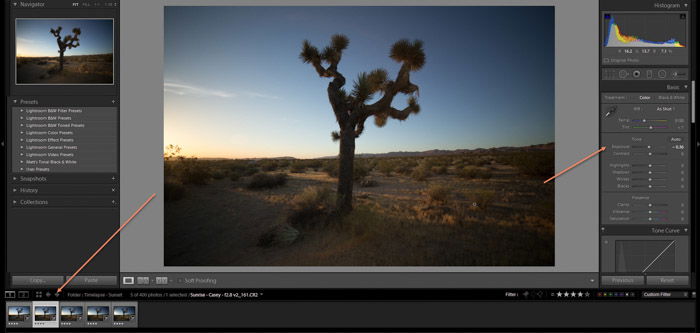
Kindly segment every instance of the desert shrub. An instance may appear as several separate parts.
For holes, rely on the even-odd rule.
[[[260,167],[263,171],[274,171],[278,169],[279,165],[279,164],[277,161],[273,160],[264,160],[259,163]]]
[[[363,180],[364,178],[368,176],[371,170],[366,161],[364,160],[359,159],[355,159],[354,161],[353,172],[353,178],[354,180],[359,182]]]
[[[305,163],[307,168],[312,168],[310,169],[316,170],[320,169],[323,165],[322,161],[320,160],[306,160]]]
[[[245,171],[241,174],[244,176],[251,176],[256,174],[260,172],[260,171],[257,167],[253,166],[243,170]]]
[[[485,168],[470,166],[466,166],[457,171],[457,176],[461,178],[468,179],[489,179],[492,177],[492,173],[489,169]]]
[[[281,159],[279,160],[275,160],[277,164],[277,168],[284,168],[288,167],[295,162],[291,161],[293,160],[285,159]]]
[[[185,185],[193,184],[196,185],[203,185],[207,183],[212,176],[211,171],[208,165],[194,157],[188,158],[180,155],[181,147],[172,144],[165,147],[164,156],[164,175],[167,180],[179,183]]]
[[[324,166],[324,161],[316,159],[308,159],[306,160],[298,160],[290,161],[289,166],[291,172],[298,173],[302,173],[309,169],[313,169],[315,172]]]
[[[447,202],[450,198],[451,192],[450,188],[446,186],[437,184],[431,186],[427,189],[426,193],[430,202],[443,203]]]
[[[302,163],[298,161],[296,161],[292,163],[290,167],[290,172],[295,173],[304,173],[306,170],[306,166]]]
[[[483,210],[487,210],[492,204],[496,197],[496,192],[492,190],[473,190],[475,191],[470,191],[469,196],[472,202],[474,207]]]
[[[372,158],[368,159],[362,159],[365,161],[365,165],[366,167],[370,172],[375,169],[378,163],[378,160],[375,158]]]
[[[477,178],[487,180],[493,177],[491,176],[493,175],[491,170],[487,168],[479,168],[479,170],[477,174]]]
[[[184,197],[186,189],[185,186],[180,183],[169,181],[165,181],[164,186],[164,197],[165,201],[174,201],[179,200]]]
[[[55,74],[59,72],[60,70],[60,66],[57,64],[53,64],[55,65],[50,65],[48,69],[47,70],[47,74]]]
[[[542,151],[540,152],[536,151],[534,152],[527,152],[515,153],[510,157],[508,165],[509,164],[516,167],[521,174],[529,176],[544,177],[548,177],[554,174],[554,151]]]
[[[479,156],[474,159],[474,164],[478,166],[483,166],[489,164],[490,164],[490,160],[488,157],[484,156]]]
[[[212,178],[217,179],[223,179],[225,176],[226,178],[226,172],[223,170],[219,169],[216,169],[211,172],[211,174]]]
[[[410,176],[415,180],[419,181],[423,181],[427,179],[430,175],[430,171],[426,168],[422,166],[418,166],[412,171]]]
[[[378,171],[386,176],[391,176],[392,171],[394,171],[395,166],[394,162],[388,159],[382,159],[382,160],[378,162],[376,167]]]
[[[367,165],[366,161],[359,159],[355,159],[353,167],[353,177],[354,181],[360,181],[369,175],[371,170]],[[332,177],[337,178],[339,174],[339,160],[329,160],[324,163],[323,167],[323,171]]]
[[[376,180],[370,179],[364,179],[360,181],[359,184],[362,187],[374,187],[378,186],[378,182]]]
[[[250,189],[265,189],[277,187],[285,185],[287,181],[287,174],[283,173],[270,174],[264,173],[258,173],[253,176],[247,186]]]
[[[230,171],[229,174],[229,179],[234,182],[237,181],[243,176],[242,173],[241,173],[237,171]]]
[[[550,198],[544,198],[532,204],[531,209],[532,214],[539,217],[550,220],[554,220],[555,216],[554,217],[555,211],[555,205],[554,201],[553,196]]]
[[[338,160],[327,160],[323,162],[322,171],[329,175],[331,177],[337,177],[338,175],[338,168],[339,170]]]
[[[398,173],[405,176],[409,175],[413,172],[413,168],[410,166],[406,164],[402,164],[398,166],[397,165],[396,172]]]
[[[403,159],[396,168],[395,171],[400,174],[408,176],[412,173],[417,164],[415,161],[408,159]]]
[[[182,158],[174,162],[174,176],[183,184],[203,185],[207,183],[211,177],[210,169],[205,164],[196,158]]]
[[[431,168],[431,172],[438,175],[443,175],[447,174],[447,167],[444,165],[438,165],[440,166],[435,166]]]
[[[241,177],[250,176],[259,172],[258,167],[255,165],[247,161],[235,161],[232,163],[230,163],[229,168],[230,176],[237,179]]]
[[[295,242],[298,238],[300,234],[298,230],[287,224],[282,224],[276,226],[265,232],[259,237],[257,245],[261,247],[286,246],[290,245]]]
[[[457,170],[456,173],[457,176],[464,179],[471,179],[475,178],[476,174],[476,168],[471,166],[466,166],[462,168]]]
[[[294,196],[291,202],[291,208],[287,221],[294,226],[302,226],[306,227],[316,225],[324,220],[329,215],[333,208],[332,195],[332,189],[322,186],[311,186],[305,188],[302,192]]]

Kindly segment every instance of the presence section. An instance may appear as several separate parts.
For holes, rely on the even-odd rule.
[[[114,79],[114,25],[112,19],[59,19],[37,18],[24,18],[16,20],[16,84],[114,84]]]
[[[554,7],[176,7],[165,8],[164,125],[165,241],[164,264],[172,266],[554,266],[554,184],[542,181],[554,174]],[[180,41],[197,37],[198,49]],[[488,25],[489,36],[464,32],[482,30]],[[190,60],[205,55],[207,65]],[[326,20],[332,17],[356,17],[350,20]]]

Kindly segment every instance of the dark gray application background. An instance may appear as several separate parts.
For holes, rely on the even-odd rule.
[[[121,232],[121,272],[190,272],[188,276],[201,275],[193,272],[218,272],[217,276],[223,283],[223,272],[242,272],[229,275],[230,286],[265,287],[295,287],[297,282],[313,287],[485,287],[530,287],[555,285],[577,287],[597,287],[598,255],[598,165],[595,159],[581,165],[556,182],[555,266],[551,267],[175,267],[163,265],[163,141],[163,5],[291,5],[287,0],[244,1],[156,1],[122,0],[121,49],[122,68],[121,79],[121,219],[125,220],[152,193],[159,194],[132,224]],[[441,0],[428,2],[432,5],[532,5],[555,6],[555,48],[556,170],[562,169],[598,147],[598,25],[590,23],[598,20],[598,1],[472,1]],[[300,5],[426,5],[425,1],[309,0],[294,2]],[[508,91],[503,91],[504,98],[508,98]]]

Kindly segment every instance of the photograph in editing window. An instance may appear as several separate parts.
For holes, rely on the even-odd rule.
[[[62,306],[61,309],[61,321],[78,321],[82,320],[83,316],[83,307],[81,306]]]
[[[108,319],[109,315],[109,307],[107,306],[88,306],[87,309],[87,320],[90,321],[104,321]]]
[[[164,11],[164,147],[165,239],[164,260],[165,266],[453,266],[554,266],[555,184],[542,182],[554,174],[554,11],[553,7],[168,7]]]
[[[11,322],[22,322],[30,320],[30,306],[8,306],[8,315],[7,320]]]
[[[113,21],[109,19],[16,19],[16,84],[113,84]]]
[[[55,321],[56,319],[56,306],[35,306],[34,311],[34,321]]]
[[[114,315],[113,317],[114,321],[131,321],[135,319],[136,314],[136,310],[135,306],[115,306],[114,309]]]

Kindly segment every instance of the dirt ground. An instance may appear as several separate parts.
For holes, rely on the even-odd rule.
[[[292,245],[281,247],[259,247],[258,242],[261,235],[275,226],[285,223],[293,196],[309,186],[322,185],[335,188],[335,179],[322,172],[289,173],[289,181],[282,187],[263,190],[250,190],[245,187],[247,177],[234,181],[225,178],[200,186],[187,186],[188,194],[179,201],[165,202],[165,265],[172,266],[481,266],[521,265],[545,266],[554,264],[553,188],[541,185],[541,180],[519,177],[515,169],[506,165],[494,165],[492,178],[487,180],[465,180],[452,175],[436,175],[423,182],[401,175],[385,176],[374,170],[370,176],[377,186],[367,187],[355,186],[355,210],[347,219],[329,227],[305,230]],[[430,204],[425,191],[436,184],[450,188],[449,203],[440,205]],[[474,195],[485,191],[496,195],[488,208],[478,207],[479,197]]]
[[[52,58],[48,59],[38,59],[26,60],[17,66],[17,84],[109,84],[113,83],[113,63],[110,61],[79,61],[68,59],[64,65],[63,71],[56,71],[59,65],[58,58]]]

